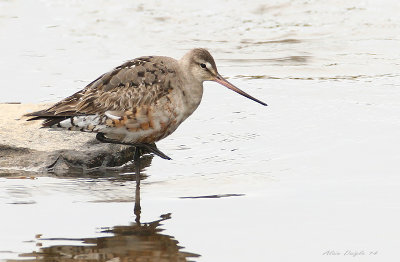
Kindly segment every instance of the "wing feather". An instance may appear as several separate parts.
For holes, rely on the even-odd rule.
[[[163,57],[141,57],[129,61],[100,76],[89,84],[82,90],[64,99],[47,109],[31,113],[25,116],[34,117],[28,120],[45,119],[44,126],[50,126],[70,117],[77,116],[97,114],[103,114],[107,111],[136,111],[136,107],[143,105],[151,106],[168,94],[174,87],[171,83],[171,79],[176,79],[177,61],[171,58]]]

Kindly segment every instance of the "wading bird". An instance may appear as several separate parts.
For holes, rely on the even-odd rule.
[[[147,56],[130,60],[97,78],[80,91],[64,99],[47,109],[27,114],[31,120],[43,119],[43,127],[97,133],[96,137],[100,142],[121,144],[135,146],[134,160],[136,168],[136,180],[140,182],[139,173],[139,159],[143,151],[149,151],[165,159],[171,159],[159,150],[154,143],[172,134],[185,119],[191,115],[201,102],[204,81],[214,81],[254,101],[266,106],[267,104],[253,97],[236,87],[221,76],[218,72],[214,59],[206,49],[197,48],[190,51],[179,60],[162,56]]]

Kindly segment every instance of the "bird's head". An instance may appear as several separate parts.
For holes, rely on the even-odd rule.
[[[229,82],[219,74],[214,60],[210,53],[206,49],[200,48],[196,48],[188,52],[181,60],[185,64],[187,68],[186,68],[192,76],[195,79],[199,82],[210,81],[214,81],[254,101],[266,106],[267,104],[251,96],[235,86]]]

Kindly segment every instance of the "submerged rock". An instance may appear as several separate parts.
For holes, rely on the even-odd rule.
[[[23,115],[29,112],[46,108],[47,105],[21,104],[0,104],[0,110],[4,113],[0,115],[0,173],[11,173],[17,171],[25,171],[67,173],[73,170],[79,170],[83,171],[96,168],[115,167],[121,166],[127,163],[133,159],[134,151],[134,147],[119,145],[101,143],[96,140],[94,134],[89,133],[65,131],[52,131],[48,129],[41,128],[41,121],[31,121],[27,122]]]

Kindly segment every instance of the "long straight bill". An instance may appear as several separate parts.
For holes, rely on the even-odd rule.
[[[213,80],[218,83],[219,83],[224,86],[238,93],[239,94],[248,98],[265,106],[267,106],[267,104],[253,97],[235,86],[222,77],[219,73],[216,78]]]

